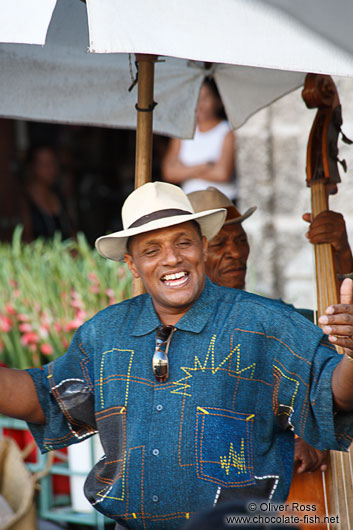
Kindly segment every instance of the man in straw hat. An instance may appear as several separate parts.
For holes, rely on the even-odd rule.
[[[144,185],[133,192],[125,201],[122,212],[124,230],[98,239],[95,246],[102,255],[113,260],[125,259],[134,276],[143,279],[147,293],[103,310],[77,330],[66,355],[39,369],[24,371],[1,369],[0,412],[27,420],[39,446],[43,452],[81,441],[98,430],[105,453],[87,478],[84,491],[94,507],[126,527],[134,529],[180,529],[193,512],[237,497],[264,498],[279,502],[286,498],[290,484],[294,431],[319,448],[348,449],[353,430],[353,311],[347,304],[352,299],[352,281],[343,282],[342,305],[330,307],[321,318],[325,333],[284,304],[241,291],[217,286],[206,277],[207,239],[212,239],[224,223],[225,209],[195,213],[183,190],[173,185],[157,182]],[[344,345],[346,354],[339,357],[332,344]]]

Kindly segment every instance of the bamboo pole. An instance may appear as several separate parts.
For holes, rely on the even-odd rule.
[[[150,181],[151,181],[152,163],[153,125],[153,109],[155,105],[153,98],[154,86],[154,64],[158,56],[143,54],[136,54],[136,59],[138,63],[138,99],[136,108],[137,112],[136,146],[135,167],[135,189]],[[143,284],[140,279],[133,279],[133,297],[145,292]]]

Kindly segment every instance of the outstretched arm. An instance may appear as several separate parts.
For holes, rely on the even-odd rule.
[[[328,335],[328,339],[334,344],[343,347],[345,353],[334,371],[332,379],[332,391],[336,407],[341,410],[349,411],[353,411],[353,304],[353,281],[349,279],[345,279],[342,283],[340,291],[340,304],[329,306],[326,310],[326,314],[319,317],[319,322],[323,327],[324,333]]]
[[[7,368],[0,368],[0,413],[9,416],[27,421],[32,423],[45,424],[45,417],[39,402],[33,381],[30,375],[26,371]]]
[[[351,249],[349,244],[344,217],[339,213],[328,210],[321,213],[315,217],[313,221],[311,221],[311,214],[306,212],[303,216],[303,219],[310,223],[309,229],[306,236],[312,244],[328,243],[332,245],[335,254],[337,273],[346,274],[353,272],[353,258]]]

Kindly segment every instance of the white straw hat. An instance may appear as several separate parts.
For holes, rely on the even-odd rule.
[[[126,244],[129,237],[150,231],[194,220],[198,222],[202,233],[209,241],[217,234],[223,225],[226,215],[226,210],[222,208],[195,213],[189,200],[184,192],[179,187],[172,184],[162,182],[146,183],[132,192],[125,201],[122,208],[122,214],[123,230],[97,239],[95,245],[97,250],[102,256],[113,260],[122,261],[127,250]]]

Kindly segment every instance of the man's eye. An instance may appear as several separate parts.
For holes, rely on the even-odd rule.
[[[178,242],[178,246],[184,248],[188,247],[191,243],[191,241],[189,240],[183,240]]]
[[[158,251],[158,249],[154,248],[152,249],[146,249],[143,254],[148,257],[156,255]]]
[[[216,242],[218,241],[214,242],[211,244],[209,244],[209,247],[213,248],[214,247],[221,247],[223,244],[223,242],[221,241]]]

